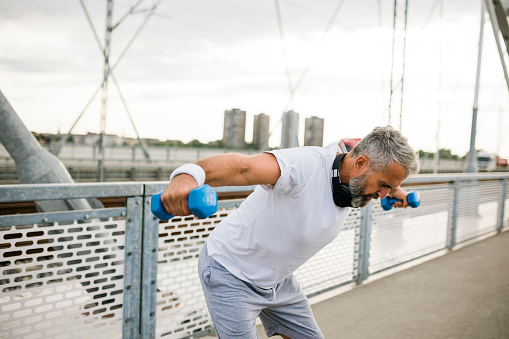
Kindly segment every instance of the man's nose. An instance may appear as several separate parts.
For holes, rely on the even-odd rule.
[[[382,199],[386,197],[388,195],[390,188],[386,188],[384,187],[382,188],[377,192],[378,196]]]

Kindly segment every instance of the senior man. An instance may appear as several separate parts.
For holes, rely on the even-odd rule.
[[[218,338],[257,338],[256,319],[259,315],[268,337],[278,334],[286,338],[324,338],[313,316],[308,300],[292,274],[300,266],[337,237],[352,207],[356,208],[366,206],[371,199],[383,198],[387,195],[401,200],[394,207],[408,207],[407,193],[399,187],[409,175],[418,173],[419,168],[418,157],[403,135],[389,126],[376,128],[364,138],[348,153],[341,142],[324,147],[300,147],[266,152],[252,156],[226,154],[209,157],[181,167],[173,172],[171,181],[161,197],[166,210],[173,215],[191,215],[186,200],[190,190],[204,183],[214,186],[232,186],[259,185],[243,203],[213,230],[202,249],[199,260],[199,273],[207,304]]]

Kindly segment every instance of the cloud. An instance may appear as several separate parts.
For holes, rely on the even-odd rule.
[[[234,0],[189,0],[185,1],[163,1],[155,16],[150,18],[113,71],[141,134],[145,137],[195,139],[205,142],[222,137],[223,110],[238,107],[248,112],[248,120],[261,111],[271,115],[271,125],[275,126],[290,98],[282,46],[273,2],[257,0],[242,2]],[[344,136],[352,137],[365,135],[376,125],[386,123],[391,63],[393,1],[381,0],[382,28],[379,24],[377,0],[346,1],[321,43],[325,28],[340,0],[326,0],[310,3],[304,0],[280,0],[287,58],[293,85],[297,84],[303,72],[307,70],[300,86],[294,94],[293,108],[304,118],[313,115],[325,118],[325,143]],[[53,0],[0,1],[0,31],[9,33],[0,35],[3,51],[0,63],[2,90],[31,129],[56,130],[58,124],[64,130],[70,127],[101,82],[103,63],[101,53],[79,1]],[[434,1],[417,0],[409,2],[404,104],[404,129],[418,148],[433,148],[439,103],[450,106],[442,124],[444,147],[462,149],[468,144],[469,124],[473,94],[480,7],[479,0],[444,0],[444,21],[440,32],[438,6],[433,10]],[[487,22],[480,103],[487,101],[499,82],[501,71],[490,28]],[[125,18],[113,32],[110,63],[115,64],[143,22],[146,13],[139,13]],[[108,133],[131,133],[131,128],[113,83],[109,82]],[[106,1],[84,0],[101,43],[104,38]],[[77,127],[79,131],[97,131],[99,125],[100,93],[92,103]],[[128,11],[131,0],[116,0],[113,14],[115,23]],[[485,122],[479,143],[494,148],[495,144],[488,132],[490,124]],[[444,46],[442,63],[443,91],[441,100],[439,92],[439,40]],[[152,7],[153,1],[145,0],[140,8]]]

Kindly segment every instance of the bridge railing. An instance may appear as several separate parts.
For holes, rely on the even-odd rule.
[[[125,197],[125,206],[92,210],[0,215],[0,338],[20,337],[25,338],[176,338],[199,337],[212,332],[212,324],[205,305],[197,273],[197,259],[201,247],[210,233],[224,218],[241,204],[242,200],[220,200],[218,212],[209,218],[200,220],[190,217],[176,217],[166,222],[158,222],[150,212],[150,196],[165,187],[167,182],[146,183],[115,183],[28,185],[0,186],[0,203],[60,199]],[[496,174],[477,175],[420,175],[405,180],[405,190],[419,189],[422,202],[419,208],[382,210],[378,200],[362,209],[352,209],[339,237],[296,271],[295,275],[310,298],[345,285],[361,283],[373,275],[471,240],[509,229],[509,210],[508,175]],[[253,187],[217,187],[219,193],[250,191]]]

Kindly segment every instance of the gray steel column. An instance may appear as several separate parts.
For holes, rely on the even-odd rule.
[[[139,317],[141,289],[141,241],[143,209],[142,203],[143,201],[142,197],[130,197],[126,199],[126,222],[125,245],[125,258],[124,289],[124,310],[123,339],[137,339],[140,331],[140,317]]]
[[[13,159],[16,165],[19,180],[21,184],[54,183],[74,183],[74,181],[62,162],[52,154],[43,148],[24,124],[0,90],[0,141]],[[98,207],[102,205],[98,202],[88,201],[85,199],[63,199],[61,200],[41,200],[37,201],[38,208],[43,211],[84,210],[92,208],[91,203]]]
[[[456,244],[456,237],[458,221],[459,211],[459,203],[461,187],[461,183],[459,180],[454,182],[454,194],[453,203],[452,218],[450,228],[447,232],[447,236],[446,245],[447,249],[451,250]]]
[[[393,25],[392,55],[391,64],[391,72],[390,87],[388,124],[392,125],[391,121],[393,113],[395,109],[399,109],[399,129],[401,132],[402,126],[403,92],[404,86],[405,57],[406,45],[407,15],[408,17],[408,0],[394,0]]]
[[[493,31],[502,66],[507,86],[509,90],[509,77],[506,64],[503,49],[499,37],[499,33],[502,33],[499,26],[499,21],[497,20],[497,16],[493,1],[491,0],[485,0],[486,7],[488,12]],[[501,20],[505,20],[505,24],[507,22],[506,14],[502,16]],[[497,6],[501,6],[501,4],[496,0]],[[502,34],[503,38],[506,39],[508,38]]]
[[[371,201],[366,207],[362,208],[361,213],[360,237],[359,241],[358,260],[358,271],[356,284],[360,284],[369,277],[369,261],[370,241],[371,229],[372,207],[373,203]]]
[[[141,323],[141,338],[155,338],[156,322],[157,284],[158,239],[159,233],[159,221],[151,212],[151,196],[144,196],[143,203],[143,229],[142,252],[142,280],[141,303],[140,319]]]
[[[104,165],[105,157],[105,134],[106,124],[107,102],[107,94],[108,80],[110,73],[109,57],[110,55],[110,48],[112,29],[112,22],[113,0],[107,0],[106,30],[105,37],[105,44],[103,52],[104,56],[103,76],[102,91],[101,119],[100,130],[100,139],[99,143],[100,147],[98,167],[98,181],[102,182],[105,181]]]
[[[466,170],[467,173],[473,173],[478,172],[477,157],[475,146],[477,116],[478,106],[478,98],[480,79],[481,64],[482,54],[483,36],[485,17],[485,5],[484,1],[481,1],[482,4],[481,9],[481,19],[479,40],[477,69],[473,110],[471,131],[470,148],[468,156],[468,164]]]
[[[436,152],[434,155],[434,160],[433,173],[437,175],[439,171],[440,153],[440,134],[442,114],[442,101],[443,93],[442,89],[443,81],[443,73],[442,69],[443,61],[443,49],[442,36],[440,36],[439,41],[439,87],[438,91],[439,101],[438,113],[437,115],[438,119],[436,137]],[[439,32],[442,33],[443,13],[443,8],[444,0],[440,0],[439,7],[439,14],[440,18],[439,25]]]
[[[502,193],[501,201],[499,205],[499,218],[497,230],[499,232],[501,232],[504,226],[505,210],[505,201],[507,196],[508,186],[508,179],[504,178],[502,181],[503,186]]]

